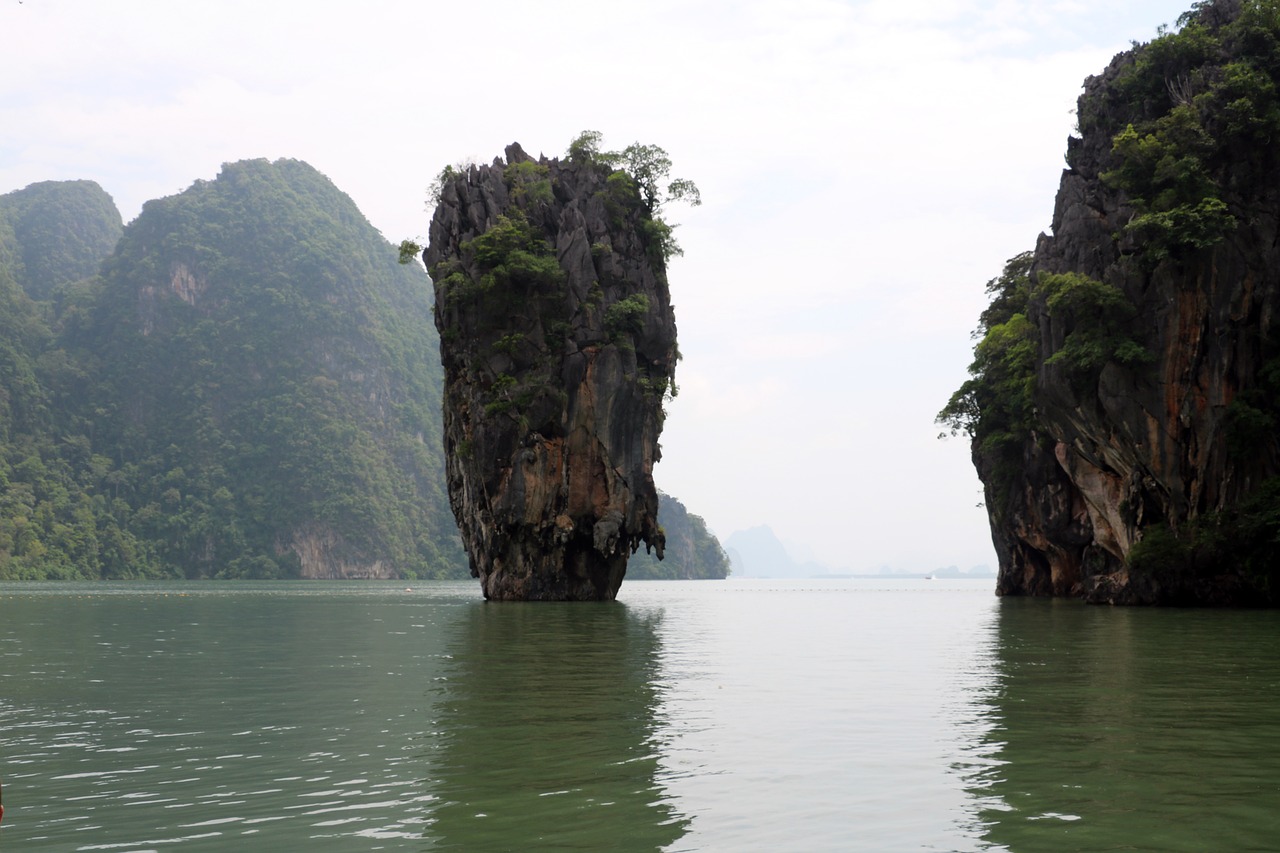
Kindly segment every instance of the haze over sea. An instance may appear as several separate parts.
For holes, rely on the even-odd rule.
[[[485,604],[474,583],[0,584],[0,769],[6,805],[0,848],[13,851],[414,850],[1011,850],[1265,850],[1280,836],[1280,613],[1098,608],[1065,601],[999,600],[988,581],[863,579],[810,581],[628,582],[615,604]]]

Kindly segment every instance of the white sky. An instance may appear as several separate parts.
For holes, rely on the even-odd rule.
[[[487,163],[514,140],[534,154],[559,155],[582,129],[600,130],[609,148],[637,141],[661,145],[702,191],[704,206],[670,211],[686,254],[669,268],[683,358],[655,479],[721,535],[762,523],[832,567],[861,571],[886,565],[909,571],[995,563],[978,484],[963,439],[938,441],[934,415],[965,377],[986,281],[1048,228],[1080,83],[1133,40],[1144,41],[1190,6],[1190,0],[640,0],[270,2],[264,0],[0,0],[0,194],[40,180],[89,178],[100,182],[130,221],[145,202],[215,176],[223,162],[256,157],[304,159],[329,176],[391,241],[427,234],[426,187],[443,166],[468,158]]]

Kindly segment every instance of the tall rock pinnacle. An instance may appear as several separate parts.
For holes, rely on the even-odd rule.
[[[617,594],[629,557],[642,543],[662,553],[664,538],[656,523],[658,497],[650,475],[659,455],[664,396],[671,390],[677,356],[675,323],[664,269],[671,236],[629,174],[593,157],[534,160],[514,143],[492,165],[445,171],[424,259],[435,283],[435,317],[445,370],[444,419],[449,496],[475,576],[481,579],[485,598],[519,600],[612,600]]]

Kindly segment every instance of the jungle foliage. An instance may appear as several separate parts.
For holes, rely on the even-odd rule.
[[[1213,246],[1226,238],[1249,213],[1239,206],[1240,191],[1252,191],[1259,180],[1274,172],[1279,154],[1274,143],[1280,128],[1280,3],[1276,0],[1221,0],[1197,3],[1179,19],[1179,27],[1136,49],[1113,83],[1081,101],[1080,130],[1110,133],[1114,165],[1101,176],[1106,183],[1125,192],[1136,213],[1124,227],[1142,261],[1151,264]]]
[[[121,217],[110,196],[95,181],[41,181],[0,197],[0,262],[27,295],[36,300],[54,300],[60,296],[60,290],[94,276],[102,259],[108,255],[119,240],[123,228]]]
[[[1000,276],[988,282],[986,290],[992,301],[981,317],[973,336],[978,340],[969,372],[971,377],[952,396],[936,419],[954,435],[963,432],[976,441],[983,452],[998,452],[1001,448],[1019,445],[1029,432],[1034,422],[1033,396],[1038,342],[1026,313],[1031,291],[1030,268],[1032,257],[1029,251],[1010,259]]]
[[[393,249],[329,180],[302,162],[257,160],[228,164],[215,181],[198,181],[181,195],[149,202],[111,251],[70,241],[63,248],[71,257],[51,268],[70,270],[32,299],[17,283],[15,259],[29,249],[0,216],[0,570],[0,578],[291,577],[301,569],[290,538],[318,529],[335,535],[352,560],[380,557],[405,576],[458,576],[466,569],[444,490],[439,395],[441,378],[428,282],[421,270],[397,265]],[[58,205],[33,206],[56,221],[39,233],[80,233],[79,220],[101,214],[91,193],[77,209],[74,192],[62,194]],[[101,275],[71,282],[87,265]]]

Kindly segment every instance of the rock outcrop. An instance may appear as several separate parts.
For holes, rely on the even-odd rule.
[[[424,259],[435,283],[435,313],[445,371],[444,422],[449,496],[471,563],[488,599],[594,600],[615,598],[630,556],[642,543],[662,553],[664,539],[656,521],[658,498],[650,474],[658,456],[664,397],[671,387],[677,355],[675,322],[664,272],[670,231],[644,202],[629,175],[591,158],[569,161],[531,158],[516,144],[499,160],[444,177]]]
[[[998,593],[1071,596],[1112,603],[1275,604],[1280,588],[1274,557],[1280,518],[1274,477],[1280,473],[1280,327],[1280,152],[1271,141],[1280,121],[1275,92],[1280,70],[1272,55],[1280,36],[1274,14],[1257,12],[1261,4],[1218,0],[1184,16],[1182,29],[1117,56],[1101,75],[1087,79],[1079,104],[1080,137],[1071,139],[1049,235],[1041,235],[1030,265],[1021,312],[999,316],[1001,334],[1012,335],[1025,322],[1034,351],[1034,415],[1022,425],[1020,445],[974,439],[974,459],[984,485],[1000,567]],[[996,340],[979,360],[1013,352]]]
[[[290,538],[276,542],[276,556],[296,555],[299,565],[299,578],[341,580],[374,579],[385,580],[400,577],[390,561],[377,558],[372,559],[346,542],[342,536],[326,525],[312,523],[295,530]]]

